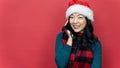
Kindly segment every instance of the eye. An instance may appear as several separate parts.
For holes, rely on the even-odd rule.
[[[75,17],[71,16],[70,19],[73,19]]]
[[[83,19],[85,17],[78,17],[78,19]]]

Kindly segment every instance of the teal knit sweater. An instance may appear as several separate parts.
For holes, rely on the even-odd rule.
[[[62,38],[63,32],[61,32],[57,35],[56,39],[55,52],[55,60],[57,67],[58,68],[68,68],[66,67],[70,56],[72,47],[67,44],[65,46],[62,42]],[[94,55],[93,61],[91,67],[92,68],[101,68],[102,52],[101,45],[99,41],[95,41],[95,44],[92,45],[93,57]]]

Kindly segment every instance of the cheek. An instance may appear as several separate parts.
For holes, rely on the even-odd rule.
[[[79,24],[81,24],[81,28],[85,28],[87,24],[86,21],[83,21]]]
[[[72,23],[70,23],[71,28],[72,27]]]
[[[72,23],[73,23],[73,20],[70,19],[69,22]]]
[[[80,26],[84,29],[86,27],[86,23],[80,24],[83,26]]]
[[[69,21],[70,25],[71,26],[73,22],[71,20]]]

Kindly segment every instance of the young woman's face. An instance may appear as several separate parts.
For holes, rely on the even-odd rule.
[[[78,13],[75,13],[71,14],[69,21],[70,23],[70,25],[75,32],[83,32],[84,29],[86,25],[86,20],[84,16]]]

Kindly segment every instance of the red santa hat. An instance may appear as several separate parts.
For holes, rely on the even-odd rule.
[[[86,17],[93,22],[94,20],[93,16],[93,12],[90,7],[88,3],[86,2],[75,0],[73,0],[69,2],[69,6],[66,12],[66,18],[68,19],[71,14],[75,12],[77,12],[81,14]]]

